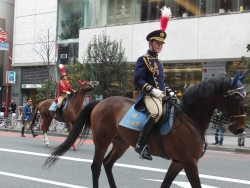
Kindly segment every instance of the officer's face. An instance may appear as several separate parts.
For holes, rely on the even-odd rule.
[[[153,42],[151,44],[150,49],[157,53],[160,53],[163,47],[163,45],[164,43],[159,41],[153,40]]]

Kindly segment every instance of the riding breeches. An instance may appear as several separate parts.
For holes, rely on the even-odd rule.
[[[143,99],[144,102],[148,111],[150,116],[154,118],[156,123],[159,121],[162,115],[162,100],[161,98],[157,98],[153,96],[145,95]]]
[[[28,130],[31,124],[31,121],[24,121],[23,124],[23,128],[24,126],[25,130]]]
[[[67,95],[68,94],[61,94],[58,99],[57,107],[60,108],[63,100]]]

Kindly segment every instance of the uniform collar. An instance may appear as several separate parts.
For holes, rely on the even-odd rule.
[[[147,53],[151,56],[155,58],[158,58],[158,54],[153,52],[150,50],[148,50]]]

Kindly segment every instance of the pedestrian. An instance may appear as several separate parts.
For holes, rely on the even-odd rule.
[[[67,75],[65,71],[64,67],[61,63],[59,66],[59,67],[61,71],[60,76],[60,81],[58,83],[58,91],[57,96],[55,100],[56,103],[57,101],[57,106],[54,118],[57,119],[59,118],[59,110],[61,106],[62,101],[68,96],[66,95],[71,93],[69,92],[75,92],[75,90],[73,90],[70,86],[69,82],[67,80]]]
[[[22,115],[23,126],[21,132],[21,134],[22,132],[21,137],[25,137],[24,134],[24,129],[26,129],[30,128],[30,127],[32,120],[32,115],[33,111],[32,110],[33,106],[32,104],[32,100],[30,97],[27,101],[27,104],[23,106],[22,113],[23,117]],[[35,134],[33,129],[32,127],[31,132],[34,138],[35,137],[39,135]]]
[[[162,50],[166,34],[165,30],[171,13],[170,9],[164,6],[161,10],[162,14],[161,19],[161,23],[166,22],[160,25],[165,25],[165,28],[161,28],[161,30],[156,30],[148,34],[146,38],[148,42],[149,49],[145,55],[139,57],[135,65],[134,74],[134,84],[139,88],[139,93],[136,99],[135,104],[135,109],[139,111],[148,112],[149,116],[144,124],[143,128],[135,147],[135,151],[140,154],[141,158],[152,160],[152,158],[149,153],[147,143],[149,139],[154,128],[154,124],[158,122],[162,115],[162,97],[166,94],[164,78],[164,70],[162,62],[158,59],[158,55]]]
[[[239,134],[238,137],[238,147],[244,147],[245,145],[245,139],[246,135],[245,130],[244,132]],[[247,126],[245,127],[250,129],[250,126],[246,125]]]
[[[224,123],[223,125],[220,121],[219,123],[220,118],[221,120],[222,112],[216,109],[215,114],[216,112],[215,128],[215,143],[214,143],[211,145],[221,146],[223,145],[224,135],[224,133],[227,128],[227,127]]]
[[[2,101],[2,103],[0,107],[1,112],[4,112],[5,114],[6,106],[5,101]]]
[[[14,99],[12,97],[9,108],[9,111],[12,115],[12,113],[16,113],[16,104]]]

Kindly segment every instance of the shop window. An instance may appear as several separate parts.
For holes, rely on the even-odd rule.
[[[58,41],[68,40],[69,39],[77,39],[78,41],[79,36],[79,32],[81,20],[81,0],[59,0],[58,22]]]

